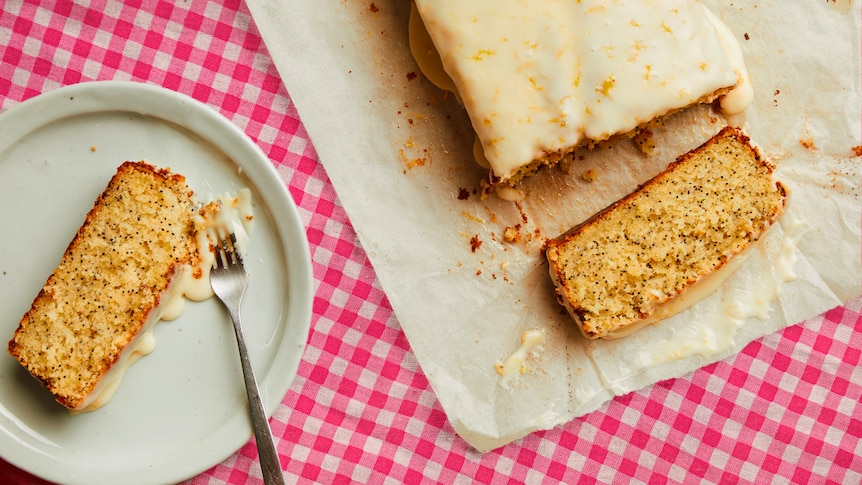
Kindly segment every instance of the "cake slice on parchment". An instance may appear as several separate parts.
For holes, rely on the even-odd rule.
[[[734,258],[756,241],[780,216],[786,204],[787,193],[783,185],[773,179],[773,166],[762,158],[747,136],[736,128],[727,127],[701,146],[681,156],[664,171],[633,192],[560,237],[546,242],[546,255],[557,298],[588,338],[622,336],[657,316],[668,317],[667,306],[685,297],[696,285],[723,268],[729,269]]]

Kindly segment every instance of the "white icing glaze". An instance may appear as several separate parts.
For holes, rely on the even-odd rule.
[[[752,103],[754,94],[749,74],[745,65],[744,57],[741,46],[729,28],[722,22],[708,9],[704,7],[708,18],[712,23],[718,36],[724,51],[730,61],[737,79],[737,85],[719,101],[721,110],[725,115],[730,116],[741,113]]]
[[[251,207],[251,197],[250,190],[245,188],[240,190],[235,194],[221,195],[217,199],[221,204],[221,209],[218,213],[216,219],[210,225],[211,228],[217,228],[220,230],[234,233],[237,241],[237,248],[243,257],[247,254],[247,246],[249,239],[248,235],[251,231],[253,226],[253,219]]]
[[[151,327],[159,318],[153,318],[152,322],[148,322],[135,338],[124,350],[119,359],[99,381],[95,388],[77,408],[69,411],[72,415],[93,411],[107,404],[114,395],[129,367],[140,358],[152,352],[155,347],[155,341]]]
[[[121,353],[117,360],[100,379],[96,386],[77,408],[71,411],[72,415],[96,410],[109,402],[118,388],[126,372],[131,365],[140,358],[152,352],[155,347],[155,339],[152,333],[153,326],[159,321],[177,317],[183,308],[183,292],[187,284],[195,279],[186,277],[193,271],[186,265],[178,268],[160,304],[150,312],[144,324],[132,340]]]
[[[409,44],[412,54],[424,76],[435,85],[444,90],[449,91],[457,95],[457,90],[452,80],[445,71],[443,67],[442,62],[430,36],[422,23],[421,19],[417,13],[415,3],[411,2],[411,11],[408,28],[409,36]]]
[[[512,382],[517,382],[522,374],[527,373],[526,362],[527,357],[532,353],[541,351],[546,339],[544,330],[529,330],[523,333],[521,340],[522,344],[518,349],[506,359],[504,363],[496,362],[495,367],[497,372],[501,377],[498,382],[501,387],[509,389]]]
[[[514,187],[504,186],[499,186],[495,191],[496,195],[501,199],[511,202],[520,202],[526,200],[526,193],[522,189]]]
[[[412,31],[424,24],[428,32],[411,33],[411,47],[423,72],[443,89],[454,87],[467,111],[494,174],[505,178],[543,154],[564,151],[586,139],[603,140],[613,135],[628,132],[644,122],[703,99],[717,90],[734,86],[741,79],[742,90],[750,90],[740,48],[730,31],[702,5],[691,0],[550,0],[527,2],[516,0],[415,0],[416,10],[424,22],[411,21]],[[751,95],[743,92],[727,97],[725,108],[734,111],[743,109]],[[438,51],[441,65],[450,79],[444,79],[435,59]],[[428,48],[426,38],[430,36],[436,49]]]

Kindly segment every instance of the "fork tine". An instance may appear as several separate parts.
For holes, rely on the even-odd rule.
[[[231,253],[235,263],[242,266],[243,263],[241,255],[237,247],[237,241],[235,233],[231,232],[229,235],[230,253]]]
[[[215,235],[217,240],[215,247],[215,254],[214,267],[218,269],[227,269],[232,266],[236,266],[243,267],[243,262],[242,257],[237,246],[237,239],[235,233],[229,233],[223,238],[221,232],[217,231]]]
[[[236,253],[234,245],[235,239],[233,233],[229,233],[223,240],[224,247],[227,265],[236,265]]]
[[[224,249],[224,242],[220,235],[216,234],[217,242],[214,248],[215,257],[214,264],[215,268],[220,269],[226,269],[226,257]]]

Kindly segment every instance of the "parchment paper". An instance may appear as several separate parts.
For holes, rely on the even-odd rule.
[[[788,0],[731,3],[704,1],[740,38],[755,89],[755,103],[734,124],[741,125],[768,158],[778,164],[777,174],[791,190],[791,202],[780,224],[767,234],[766,241],[718,292],[685,312],[619,341],[584,341],[554,299],[541,248],[544,239],[557,236],[659,172],[678,155],[701,144],[728,122],[705,106],[679,113],[655,136],[659,146],[651,157],[644,156],[628,139],[583,152],[584,159],[564,169],[547,170],[523,185],[528,198],[519,204],[477,196],[478,182],[486,173],[472,162],[473,131],[459,104],[423,79],[408,50],[408,0],[345,1],[248,0],[249,7],[318,153],[374,267],[415,354],[456,431],[474,447],[485,452],[540,429],[547,429],[599,408],[611,398],[693,370],[733,354],[754,339],[823,312],[859,294],[862,278],[860,216],[860,2]],[[728,327],[718,309],[783,279],[778,268],[791,262],[795,279],[784,284],[762,318],[747,318],[727,342],[715,337],[704,348],[692,348],[690,341]],[[528,358],[526,372],[508,389],[501,387],[494,365],[518,349],[523,331],[544,330],[547,344]],[[504,239],[505,228],[517,228],[518,242]],[[581,175],[594,168],[597,180],[587,183]]]

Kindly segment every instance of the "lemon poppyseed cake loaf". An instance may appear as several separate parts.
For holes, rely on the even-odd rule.
[[[718,270],[760,237],[780,216],[786,203],[786,189],[772,178],[773,168],[750,143],[748,137],[737,129],[728,127],[696,149],[680,157],[663,172],[635,191],[562,236],[546,243],[546,255],[558,300],[578,323],[586,337],[592,338],[622,336],[626,329],[646,321],[654,314],[668,315],[660,309],[681,297],[697,283]]]
[[[490,168],[490,185],[513,185],[542,166],[556,164],[580,146],[589,146],[617,135],[629,134],[655,119],[694,104],[711,102],[721,96],[720,107],[726,114],[740,113],[750,104],[752,93],[741,47],[730,29],[705,7],[694,0],[538,0],[527,2],[516,0],[415,0],[410,21],[411,50],[423,74],[440,88],[453,91],[464,106],[477,137],[476,159]]]
[[[191,283],[202,278],[195,220],[195,203],[183,176],[142,162],[127,162],[121,165],[90,211],[53,272],[22,319],[7,350],[65,406],[74,411],[92,409],[105,400],[103,392],[108,392],[119,383],[116,371],[121,371],[138,356],[152,349],[148,328],[158,320],[171,318],[181,311],[182,294],[190,292]]]

